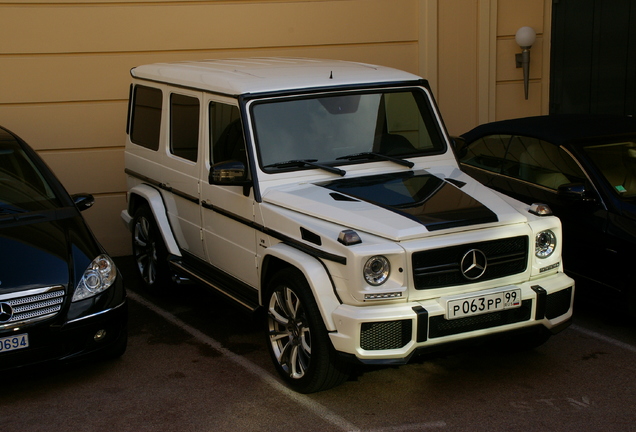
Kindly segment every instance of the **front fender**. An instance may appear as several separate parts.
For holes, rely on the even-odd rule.
[[[132,219],[136,210],[140,205],[144,205],[142,201],[145,201],[150,208],[161,233],[169,254],[181,256],[180,251],[167,216],[166,208],[161,193],[153,187],[146,184],[142,184],[133,187],[129,192],[128,197],[128,210],[122,211],[122,218],[127,224],[130,231],[134,229],[132,225]]]
[[[283,261],[296,268],[303,273],[315,299],[326,327],[328,331],[335,331],[336,327],[333,318],[333,311],[340,306],[341,303],[335,293],[335,287],[326,268],[319,259],[306,254],[301,251],[283,243],[279,243],[273,246],[268,247],[262,261],[273,258]],[[265,287],[268,281],[262,281],[261,286]],[[263,289],[259,294],[263,296]],[[261,304],[264,304],[262,297]]]

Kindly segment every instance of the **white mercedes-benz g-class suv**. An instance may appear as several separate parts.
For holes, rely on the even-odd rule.
[[[132,70],[125,158],[129,203],[121,215],[131,232],[133,253],[141,276],[148,288],[164,287],[180,279],[204,284],[250,310],[264,310],[268,350],[281,377],[298,392],[314,392],[337,385],[347,378],[352,363],[405,364],[416,353],[486,336],[507,336],[514,342],[537,345],[568,325],[572,316],[574,281],[564,274],[561,258],[561,225],[545,205],[528,206],[496,193],[461,172],[426,79],[387,67],[339,61],[280,58],[253,58],[142,65]]]

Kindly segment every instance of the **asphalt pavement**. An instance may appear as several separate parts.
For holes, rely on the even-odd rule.
[[[248,315],[197,285],[185,286],[165,296],[152,296],[139,289],[130,257],[116,260],[129,285],[130,313],[130,338],[127,352],[119,359],[5,374],[0,383],[0,424],[3,431],[343,431],[385,432],[406,431],[636,431],[636,325],[626,320],[597,315],[589,306],[576,315],[574,325],[532,352],[511,352],[502,347],[481,347],[418,360],[406,366],[362,368],[343,385],[321,393],[303,396],[288,389],[278,378],[267,353],[261,317]]]

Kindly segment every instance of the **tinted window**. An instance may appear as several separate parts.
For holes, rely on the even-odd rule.
[[[552,144],[534,138],[515,136],[511,139],[506,159],[510,169],[510,175],[525,181],[551,189],[556,190],[560,185],[571,183],[580,183],[584,181],[585,176],[577,164],[567,152]]]
[[[624,198],[632,198],[636,196],[636,142],[622,142],[620,143],[607,144],[584,147],[584,151],[587,156],[599,170],[618,195]]]
[[[200,106],[198,98],[177,94],[171,94],[170,122],[170,149],[172,154],[188,160],[196,162],[198,150],[199,122],[199,108]]]
[[[239,111],[238,107],[226,104],[211,102],[209,108],[209,120],[211,147],[212,147],[211,156],[212,157],[211,164],[228,161],[239,161],[246,165],[247,158],[246,155],[245,143]]]
[[[161,90],[144,86],[136,86],[134,90],[134,102],[131,123],[131,132],[130,137],[132,142],[142,146],[157,151],[159,144],[162,105],[162,94]]]
[[[471,144],[466,150],[466,154],[460,159],[463,163],[497,173],[501,173],[505,160],[506,150],[511,137],[503,135],[495,135],[482,138]]]
[[[469,146],[461,161],[466,164],[528,182],[555,190],[561,185],[569,183],[579,183],[584,182],[585,176],[579,166],[567,152],[552,144],[530,137],[510,135],[491,135],[478,140]]]

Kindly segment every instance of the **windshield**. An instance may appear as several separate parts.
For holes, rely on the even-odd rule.
[[[312,166],[285,162],[306,162],[332,165],[356,162],[367,158],[380,159],[384,156],[402,158],[444,152],[445,146],[425,93],[419,89],[409,90],[360,93],[349,92],[345,94],[278,98],[255,102],[252,109],[254,129],[261,166],[268,172],[291,167]]]
[[[636,142],[621,142],[617,143],[589,146],[584,147],[584,152],[591,161],[599,170],[618,195],[623,198],[627,198],[631,199],[636,197]]]
[[[0,215],[12,214],[53,209],[60,206],[59,201],[44,177],[25,152],[15,141],[3,140],[0,144]]]

